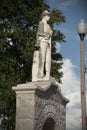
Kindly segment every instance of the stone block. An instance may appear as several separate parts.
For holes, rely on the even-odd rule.
[[[51,123],[50,125],[52,125],[50,128],[50,129],[54,127],[53,126],[55,126],[55,128],[51,130],[65,130],[66,128],[66,104],[70,101],[64,97],[63,96],[61,93],[59,86],[56,84],[54,80],[53,81],[51,80],[52,81],[47,81],[29,82],[31,83],[17,85],[16,87],[13,87],[13,89],[16,93],[16,130],[46,130],[44,129],[48,130],[49,123]],[[53,124],[50,122],[54,122],[54,124]],[[47,126],[47,129],[46,128]]]

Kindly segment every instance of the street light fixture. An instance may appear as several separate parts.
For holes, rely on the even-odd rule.
[[[84,52],[84,38],[87,32],[87,26],[82,18],[80,22],[78,25],[78,29],[77,30],[80,37],[81,42],[80,45],[80,61],[81,75],[81,104],[82,118],[82,130],[86,130],[86,93],[85,88],[86,90],[85,83],[85,67]]]

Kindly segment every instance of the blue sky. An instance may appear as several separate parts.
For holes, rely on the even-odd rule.
[[[56,9],[54,8],[61,10],[63,14],[66,18],[66,22],[61,24],[55,27],[59,30],[65,35],[67,43],[58,44],[57,47],[58,49],[61,53],[63,57],[64,63],[62,71],[64,72],[64,77],[62,78],[63,82],[62,86],[61,84],[60,86],[64,95],[65,96],[70,99],[70,102],[67,106],[67,130],[81,130],[81,105],[80,100],[81,102],[80,91],[80,39],[77,32],[77,27],[80,21],[80,19],[84,19],[84,20],[87,25],[87,0],[44,0],[51,6],[49,7]],[[85,41],[85,59],[86,69],[87,67],[87,36],[86,34]],[[86,74],[86,89],[87,87],[87,72]]]
[[[66,18],[66,23],[61,24],[56,28],[60,29],[61,32],[66,36],[66,40],[67,42],[62,44],[61,47],[61,52],[64,58],[68,58],[67,57],[71,59],[73,63],[79,67],[80,65],[80,58],[79,60],[80,56],[79,57],[80,49],[80,43],[79,39],[80,41],[77,31],[77,26],[80,21],[80,19],[84,19],[84,20],[87,24],[87,0],[47,0],[47,3],[52,7],[50,8],[55,8],[60,9],[63,13],[63,14]],[[80,69],[79,68],[75,71],[78,73],[79,73]],[[87,40],[85,41],[86,43],[87,45]],[[85,47],[87,48],[87,46]],[[87,51],[87,49],[85,50]]]

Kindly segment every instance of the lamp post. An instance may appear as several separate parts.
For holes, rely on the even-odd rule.
[[[86,90],[85,83],[85,67],[84,52],[84,38],[87,32],[87,25],[85,24],[83,19],[82,18],[78,26],[78,30],[77,30],[80,37],[81,42],[80,45],[80,61],[81,75],[81,104],[82,118],[82,130],[86,130],[86,93],[85,88]]]

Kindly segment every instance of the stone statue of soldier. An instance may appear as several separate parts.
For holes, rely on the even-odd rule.
[[[36,37],[36,42],[35,47],[38,48],[39,48],[34,54],[33,64],[32,69],[32,81],[45,80],[50,80],[50,76],[51,62],[51,42],[52,32],[51,28],[48,23],[48,22],[50,18],[51,13],[46,10],[44,11],[43,12],[41,16],[42,19],[41,20],[39,23],[39,24]],[[36,66],[35,64],[36,62]],[[35,74],[36,72],[36,76]]]

